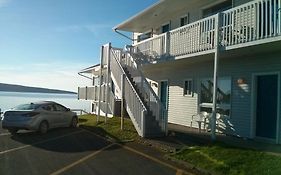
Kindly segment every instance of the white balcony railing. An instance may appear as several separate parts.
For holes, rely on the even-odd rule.
[[[245,47],[241,44],[260,40],[261,42],[254,44],[259,44],[266,40],[265,39],[281,36],[281,0],[256,0],[206,18],[168,32],[141,42],[134,45],[134,52],[141,53],[146,56],[148,62],[152,62],[164,58],[168,56],[172,57],[185,56],[189,54],[200,53],[198,54],[210,53],[204,51],[214,51],[216,45],[215,34],[219,30],[219,39],[218,43],[226,49],[231,49],[227,47],[229,46]]]
[[[259,40],[263,39],[277,36],[281,34],[281,0],[257,0],[237,7],[223,12],[221,20],[222,20],[221,33],[222,38],[221,39],[221,44],[224,46],[230,46],[243,43]]]
[[[96,86],[92,87],[79,87],[78,90],[78,99],[91,100],[98,101],[99,95],[99,86]]]

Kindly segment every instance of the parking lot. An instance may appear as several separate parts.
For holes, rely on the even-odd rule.
[[[169,175],[182,174],[182,171],[175,166],[160,160],[133,147],[128,145],[122,145],[117,143],[113,143],[102,138],[86,130],[79,128],[72,129],[70,128],[57,129],[49,131],[47,134],[41,135],[35,132],[21,132],[16,135],[11,135],[0,127],[0,174],[10,175],[19,174],[23,175],[28,174],[52,175],[59,174],[77,174],[111,175],[109,174],[119,175],[132,174],[136,175],[140,174],[147,175]],[[156,154],[155,150],[147,150]]]

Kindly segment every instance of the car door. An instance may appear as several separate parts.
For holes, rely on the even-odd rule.
[[[69,126],[71,119],[71,117],[68,112],[67,108],[64,107],[58,104],[54,104],[54,105],[56,109],[57,114],[55,115],[58,115],[59,121],[59,126]]]
[[[42,107],[43,111],[44,109],[44,115],[41,115],[44,117],[40,120],[44,121],[42,120],[47,120],[49,124],[49,127],[52,128],[58,127],[60,121],[59,116],[57,113],[56,108],[52,105],[54,104],[48,104]]]

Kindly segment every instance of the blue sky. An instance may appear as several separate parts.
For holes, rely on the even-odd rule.
[[[88,66],[98,63],[100,46],[110,42],[116,47],[121,47],[131,42],[112,31],[113,27],[154,3],[158,0],[56,0],[0,0],[0,82],[60,89],[76,91],[77,86],[90,85],[87,80],[77,75],[78,71]]]

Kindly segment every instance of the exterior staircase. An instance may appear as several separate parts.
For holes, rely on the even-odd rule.
[[[153,90],[142,73],[137,64],[134,60],[133,56],[128,52],[124,52],[122,49],[112,48],[110,44],[103,49],[110,50],[110,55],[106,58],[110,60],[110,70],[112,78],[115,80],[115,85],[119,88],[122,93],[122,97],[124,101],[124,107],[128,113],[139,135],[143,137],[158,137],[166,135],[167,112],[165,108],[162,104],[159,98]]]

